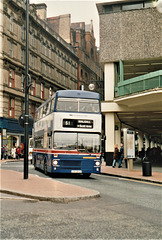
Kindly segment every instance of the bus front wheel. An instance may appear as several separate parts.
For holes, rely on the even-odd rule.
[[[92,173],[83,173],[83,177],[85,178],[89,178],[91,174]]]
[[[37,169],[36,164],[36,158],[34,158],[34,169],[36,170]]]
[[[45,160],[44,165],[44,174],[47,175],[48,174],[47,169],[47,162]]]

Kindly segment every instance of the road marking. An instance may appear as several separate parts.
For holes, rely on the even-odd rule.
[[[162,187],[162,185],[161,185],[157,183],[149,182],[141,180],[137,180],[125,178],[119,178],[119,180],[128,181],[141,183],[153,185]]]
[[[98,176],[103,177],[113,178],[114,180],[114,178],[125,181],[129,181],[136,182],[140,183],[153,185],[162,187],[162,184],[154,183],[155,182],[150,182],[142,180],[138,180],[126,178],[117,177],[117,176],[108,175],[104,174],[106,175],[102,174],[104,175],[94,174],[93,172],[93,174]]]

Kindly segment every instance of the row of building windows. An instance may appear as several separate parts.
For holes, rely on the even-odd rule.
[[[77,89],[77,84],[75,80],[74,79],[70,79],[66,76],[59,72],[57,72],[57,81],[62,83],[61,84],[64,86],[69,86],[70,89]],[[15,71],[12,69],[9,70],[9,75],[8,86],[12,88],[15,88]],[[38,87],[37,83],[36,85],[36,80],[33,79],[32,81],[32,85],[29,92],[32,96],[36,96],[36,86]],[[40,98],[44,100],[45,99],[45,90],[44,83],[40,83]],[[25,76],[26,75],[22,74],[21,79],[21,91],[24,92],[25,92]],[[49,95],[47,96],[46,97],[47,98],[53,95],[53,88],[51,85],[49,88]],[[38,91],[37,92],[38,94]]]
[[[57,54],[57,64],[58,64],[65,69],[70,71],[70,73],[76,77],[77,75],[77,65],[73,66],[73,64],[68,63],[64,57],[64,59]],[[48,62],[45,63],[43,59],[40,59],[40,65],[41,73],[45,72],[45,75],[49,67],[49,75],[51,76],[52,69],[52,65],[50,65],[50,67]],[[35,69],[37,63],[36,60],[37,59],[34,54],[30,54],[30,65],[32,69]],[[11,41],[10,40],[9,55],[12,59],[14,55],[14,53],[13,42]],[[25,64],[25,49],[21,47],[21,63],[24,64]],[[44,69],[43,67],[44,64]]]
[[[8,117],[13,118],[15,118],[15,109],[16,111],[15,106],[16,106],[15,102],[15,98],[13,97],[9,97],[8,113]],[[36,106],[36,105],[32,103],[31,105],[30,103],[30,113],[32,114],[33,118],[35,118]],[[25,102],[23,101],[21,101],[21,113],[25,113]]]
[[[65,69],[70,71],[74,76],[77,76],[77,63],[69,59],[69,57],[62,53],[60,51],[53,48],[52,44],[48,44],[47,40],[44,44],[44,41],[42,37],[40,40],[40,51],[38,51],[46,57],[54,61],[53,51],[56,52],[57,50],[56,57],[56,63]],[[32,32],[30,34],[30,43],[32,48],[35,48],[35,42],[36,38],[34,30],[32,30]],[[10,57],[13,57],[14,55],[14,46],[13,41],[10,41],[10,46],[9,51]],[[24,63],[25,61],[25,47],[21,47],[21,63]],[[10,19],[10,32],[14,32],[13,21],[14,18],[12,13],[11,12]],[[25,40],[25,30],[24,23],[21,27],[21,39],[22,41]],[[35,56],[32,53],[31,55],[31,64],[34,69]]]
[[[105,5],[104,8],[104,12],[107,13],[122,11],[125,11],[132,10],[145,8],[154,7],[156,6],[157,0],[151,0],[147,1],[136,2],[130,3],[126,3],[110,5]]]

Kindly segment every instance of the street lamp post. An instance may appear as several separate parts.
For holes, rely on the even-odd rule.
[[[29,35],[28,37],[29,33],[29,0],[26,0],[26,64],[25,81],[25,109],[24,134],[24,169],[24,179],[28,179],[28,146],[29,138],[28,134],[29,120]]]

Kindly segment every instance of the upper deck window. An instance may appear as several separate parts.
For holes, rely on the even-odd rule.
[[[94,113],[99,113],[99,102],[98,100],[94,100],[90,99],[91,100],[87,99],[80,99],[79,106],[79,112],[84,112],[89,113],[93,112]]]
[[[78,112],[78,103],[77,99],[65,98],[59,98],[57,102],[56,110],[58,111],[71,112]]]
[[[74,112],[91,113],[99,113],[100,110],[99,105],[99,101],[94,99],[83,99],[65,98],[58,98],[56,109],[57,111],[70,112]]]

